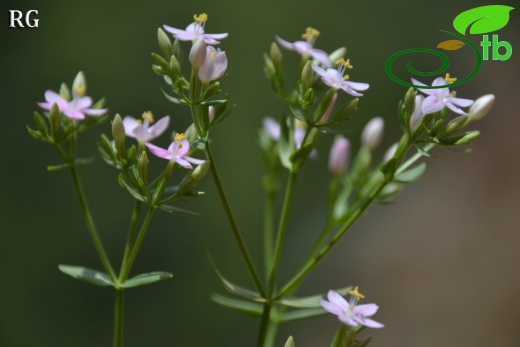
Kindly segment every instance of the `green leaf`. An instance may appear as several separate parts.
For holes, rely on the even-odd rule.
[[[281,323],[286,322],[297,320],[305,319],[319,316],[328,314],[328,311],[320,307],[312,308],[299,309],[286,312],[284,314],[282,317],[278,317],[277,321]]]
[[[67,163],[63,163],[65,164],[55,165],[51,165],[47,167],[48,172],[52,172],[57,171],[68,168],[72,166]],[[79,158],[74,160],[74,165],[86,165],[91,163],[95,160],[92,158],[85,159]]]
[[[204,101],[197,103],[197,105],[206,106],[218,105],[227,103],[229,101],[226,99],[222,99],[220,100],[216,100]]]
[[[94,285],[101,286],[115,286],[108,275],[106,273],[91,269],[79,266],[59,265],[59,270],[64,273],[74,278]]]
[[[123,175],[121,174],[120,173],[118,180],[122,187],[123,187],[136,199],[143,202],[147,202],[147,198],[132,188],[125,180]]]
[[[172,96],[171,96],[165,92],[161,87],[160,89],[162,93],[163,93],[167,100],[173,103],[174,104],[183,105],[187,105],[189,104],[185,101],[181,99],[176,98]]]
[[[261,297],[259,293],[249,289],[241,287],[232,283],[222,276],[218,270],[210,253],[207,249],[207,255],[210,263],[215,273],[219,279],[223,287],[229,292],[236,295],[259,303],[264,303],[268,301]]]
[[[469,34],[483,34],[496,31],[504,27],[509,22],[509,12],[515,8],[503,5],[488,5],[486,6],[477,7],[463,12],[456,17],[453,22],[453,25],[456,30],[463,35],[465,35],[467,29],[470,28]]]
[[[226,307],[240,312],[248,315],[257,316],[261,316],[263,311],[263,305],[258,303],[231,298],[215,293],[211,294],[211,299],[216,303]]]
[[[397,164],[395,156],[382,165],[380,170],[384,175],[387,182],[391,181],[393,179],[396,168],[396,164]]]
[[[296,308],[314,308],[321,307],[319,300],[325,296],[321,294],[316,295],[298,298],[293,298],[283,299],[277,302],[286,306]],[[343,296],[347,295],[349,291],[353,289],[351,285],[347,287],[336,290],[339,294]]]
[[[366,347],[370,341],[371,341],[372,337],[369,337],[363,340],[356,340],[356,341],[353,347]]]
[[[197,216],[201,214],[195,212],[178,207],[170,205],[160,205],[159,208],[166,212],[171,213],[176,215],[187,216]]]
[[[155,272],[151,272],[138,275],[127,280],[123,284],[119,285],[124,288],[128,288],[140,286],[149,284],[167,279],[174,277],[171,273],[165,272],[157,271]]]
[[[403,172],[394,177],[394,181],[402,183],[412,183],[416,181],[424,174],[426,167],[426,163],[422,163],[412,168]]]
[[[289,103],[289,107],[291,111],[291,112],[294,116],[295,117],[301,121],[305,123],[307,122],[303,113],[298,109],[294,107]]]

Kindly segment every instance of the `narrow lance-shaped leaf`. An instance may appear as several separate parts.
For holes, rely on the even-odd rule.
[[[127,280],[120,286],[124,288],[128,288],[135,287],[145,285],[164,280],[173,277],[171,273],[159,271],[151,272],[138,275]]]
[[[263,305],[254,302],[241,300],[224,296],[216,293],[211,294],[211,298],[214,302],[223,306],[240,312],[248,315],[257,316],[261,316],[263,311]]]
[[[114,286],[114,285],[110,278],[106,273],[95,270],[89,268],[78,266],[63,265],[59,265],[59,270],[64,273],[74,278],[94,285],[101,286]]]

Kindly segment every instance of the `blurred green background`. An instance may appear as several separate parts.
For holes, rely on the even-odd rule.
[[[0,347],[110,346],[112,329],[113,293],[111,289],[93,287],[60,274],[58,263],[102,268],[86,230],[68,172],[46,173],[46,165],[60,163],[53,147],[30,138],[24,126],[33,124],[33,114],[46,89],[58,90],[61,81],[70,84],[79,69],[86,73],[90,95],[97,99],[106,95],[111,114],[136,115],[151,109],[155,116],[171,115],[173,128],[182,131],[189,123],[189,110],[169,104],[158,91],[163,81],[151,71],[151,51],[157,51],[156,30],[164,24],[184,29],[195,13],[208,12],[207,33],[230,32],[230,36],[219,46],[228,53],[229,69],[221,85],[239,106],[231,118],[212,133],[215,155],[233,207],[256,263],[261,264],[262,192],[260,182],[263,171],[256,139],[262,117],[287,112],[283,102],[273,98],[262,71],[262,56],[276,35],[293,42],[310,25],[322,31],[316,47],[329,51],[345,45],[354,66],[352,80],[371,84],[349,126],[355,149],[360,130],[371,117],[381,114],[386,120],[386,135],[378,156],[400,136],[395,110],[406,89],[388,78],[383,65],[394,52],[415,47],[433,47],[447,37],[437,29],[452,30],[452,19],[466,9],[495,3],[487,1],[350,1],[346,0],[234,1],[51,1],[2,1],[0,70],[2,123],[0,135]],[[385,329],[363,333],[376,336],[372,345],[385,347],[482,346],[517,346],[520,339],[520,238],[519,89],[520,9],[515,9],[507,26],[496,33],[514,48],[509,61],[485,61],[479,73],[470,82],[457,88],[458,96],[472,99],[491,92],[498,98],[490,115],[474,126],[483,132],[469,155],[437,149],[423,178],[400,195],[392,205],[374,207],[304,283],[302,294],[320,293],[350,284],[359,285],[369,301],[381,306],[376,320],[386,323]],[[134,273],[160,270],[173,272],[174,279],[129,291],[126,297],[125,346],[254,346],[259,322],[215,305],[209,298],[211,292],[223,292],[205,257],[205,246],[209,247],[222,273],[236,283],[251,286],[210,178],[199,186],[207,195],[184,206],[201,212],[201,218],[177,217],[158,212],[136,263]],[[109,124],[83,137],[80,149],[83,156],[97,158],[95,164],[80,169],[96,222],[113,261],[117,265],[122,253],[132,202],[116,181],[117,173],[98,158],[95,146],[100,132],[110,133]],[[323,136],[319,148],[319,159],[308,163],[298,183],[280,278],[286,281],[299,264],[322,224],[328,176],[326,166],[331,137]],[[327,346],[339,323],[333,316],[283,325],[276,345],[281,347],[289,334],[294,336],[298,347]],[[38,10],[39,28],[8,29],[9,10]],[[472,62],[459,50],[453,54],[451,74],[460,77]],[[299,61],[294,53],[284,51],[286,67]],[[519,1],[501,1],[505,5],[517,6]],[[478,45],[478,35],[471,38]]]

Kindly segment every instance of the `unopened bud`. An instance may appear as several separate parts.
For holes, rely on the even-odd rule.
[[[335,116],[334,121],[338,122],[346,120],[350,114],[354,112],[356,110],[359,99],[355,98],[341,108]]]
[[[295,347],[295,343],[293,338],[291,335],[286,342],[284,346],[285,347]]]
[[[283,56],[278,46],[274,41],[271,45],[270,50],[270,57],[274,65],[277,69],[281,69],[282,67],[282,62]]]
[[[420,126],[421,125],[425,115],[422,111],[422,108],[423,96],[419,95],[415,95],[415,107],[409,121],[410,127],[410,129],[412,133],[416,131]]]
[[[176,55],[171,55],[169,66],[174,78],[176,78],[180,76],[181,74],[180,64],[175,56]]]
[[[204,92],[204,99],[209,99],[220,91],[220,82],[217,81],[217,82],[212,83]]]
[[[469,110],[469,122],[471,122],[482,119],[484,117],[485,117],[492,107],[496,97],[492,94],[487,94],[477,99],[472,105]]]
[[[344,58],[345,55],[347,50],[345,47],[341,47],[332,52],[329,56],[329,60],[332,62],[335,62],[343,58]]]
[[[126,134],[125,135],[125,130],[123,122],[119,114],[116,114],[112,123],[112,132],[113,138],[116,143],[116,144],[124,142]]]
[[[206,175],[210,166],[210,161],[205,161],[196,167],[188,176],[184,178],[180,185],[178,195],[186,195],[190,193],[194,188],[197,183]]]
[[[444,135],[449,135],[454,133],[462,128],[466,125],[469,118],[469,116],[467,115],[462,115],[464,116],[460,116],[453,119],[447,124],[445,129],[439,134],[439,136]]]
[[[308,60],[302,71],[301,80],[302,85],[304,90],[310,89],[312,85],[313,75],[312,63]]]
[[[193,67],[197,69],[204,64],[207,50],[206,49],[207,45],[204,40],[203,38],[199,38],[192,46],[192,47],[189,54],[189,60]]]
[[[410,117],[414,109],[414,104],[416,100],[416,96],[414,88],[409,88],[405,95],[404,100],[405,112],[405,116]]]
[[[381,141],[383,136],[384,126],[384,120],[380,117],[375,117],[368,122],[363,131],[361,140],[363,145],[372,151],[379,145]]]
[[[474,131],[467,132],[465,136],[464,136],[456,142],[455,141],[455,145],[462,145],[471,143],[474,140],[480,136],[480,132],[476,130]]]
[[[173,53],[172,44],[167,34],[160,28],[158,28],[157,34],[158,44],[162,52],[166,58],[171,56]]]
[[[398,143],[394,143],[393,145],[389,147],[385,153],[383,158],[383,162],[387,162],[388,161],[394,157],[398,147]]]
[[[335,139],[331,148],[329,156],[329,169],[331,173],[339,175],[345,173],[348,169],[350,161],[350,157],[351,153],[350,144],[349,140],[339,134]]]
[[[175,39],[172,46],[172,51],[174,56],[178,59],[180,59],[182,55],[181,47],[180,44],[179,40]]]
[[[55,103],[54,103],[51,108],[49,112],[49,119],[51,135],[54,139],[57,139],[59,135],[61,128],[61,117],[59,109],[57,104]]]
[[[64,83],[62,83],[60,87],[59,93],[62,98],[67,101],[70,101],[71,99],[71,95],[70,90],[66,84]]]
[[[209,124],[210,123],[212,123],[215,118],[215,107],[213,106],[209,106],[208,111]]]
[[[87,88],[86,79],[84,74],[81,70],[76,76],[73,83],[72,88],[73,94],[75,95],[82,96],[86,95],[86,90]]]
[[[333,110],[336,103],[337,97],[337,93],[334,93],[334,94],[330,103],[319,121],[319,123],[325,123],[329,120]]]

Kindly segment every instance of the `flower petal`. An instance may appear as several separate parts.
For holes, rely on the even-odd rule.
[[[433,96],[431,95],[437,95],[437,93],[435,89],[425,89],[417,88],[418,90],[427,95]],[[419,86],[428,86],[418,81],[413,78],[411,78],[413,84]]]
[[[159,136],[167,129],[169,124],[170,118],[169,116],[165,116],[158,121],[154,125],[149,128],[149,131],[154,138]]]
[[[125,134],[128,136],[133,137],[133,131],[139,124],[136,119],[130,116],[125,116],[123,120],[123,125],[125,129]]]
[[[262,122],[264,130],[265,130],[269,137],[275,141],[279,141],[280,137],[281,128],[280,130],[280,124],[270,117],[265,117]]]
[[[150,152],[157,156],[162,158],[171,160],[172,159],[171,152],[169,151],[156,146],[150,143],[145,143],[145,145],[149,148]]]
[[[348,325],[353,327],[357,327],[358,326],[358,322],[357,322],[352,318],[344,316],[338,316],[339,320]]]
[[[462,107],[468,107],[472,105],[474,101],[470,99],[459,98],[453,97],[449,97],[445,99],[445,103],[446,101],[448,102],[456,105]]]
[[[353,310],[355,314],[359,314],[366,317],[367,316],[371,316],[375,314],[378,311],[379,307],[375,304],[365,304],[361,305],[357,305]]]
[[[444,106],[444,105],[441,100],[440,100],[435,96],[429,96],[424,99],[424,100],[422,104],[421,109],[424,114],[429,114],[437,112],[441,110]]]
[[[275,36],[276,41],[283,47],[289,50],[294,51],[294,47],[293,43],[291,43],[287,41],[284,40],[278,36]]]
[[[310,51],[310,55],[315,59],[319,61],[322,65],[328,68],[332,67],[331,66],[331,62],[329,58],[329,56],[325,51],[317,49],[311,49]]]
[[[320,300],[320,305],[327,311],[333,314],[338,316],[342,315],[344,311],[339,307],[325,300]]]
[[[360,317],[356,317],[356,315],[353,319],[357,322],[365,326],[372,328],[383,328],[384,326],[384,324],[378,322],[371,319]]]
[[[349,303],[338,293],[336,291],[330,290],[329,291],[327,297],[331,303],[339,307],[345,311],[350,311]]]
[[[185,159],[180,157],[177,157],[173,160],[183,167],[189,169],[193,169],[192,165]]]

